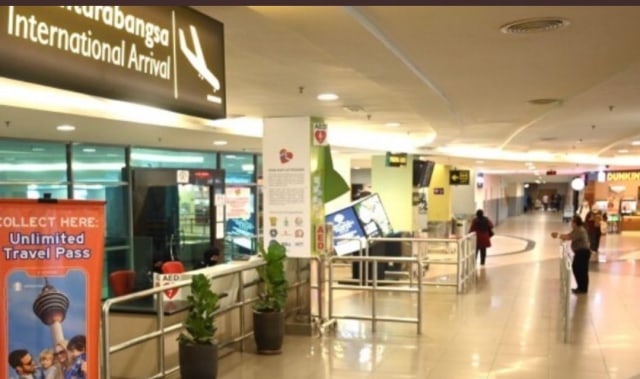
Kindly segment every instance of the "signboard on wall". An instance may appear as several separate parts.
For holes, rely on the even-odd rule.
[[[8,200],[2,199],[0,205],[0,338],[0,378],[30,378],[37,377],[36,364],[27,364],[28,360],[39,362],[40,353],[47,349],[53,351],[65,351],[70,361],[79,368],[74,377],[99,378],[99,340],[103,258],[104,246],[104,202],[63,200],[58,202],[41,202],[34,200]]]
[[[387,152],[385,156],[386,166],[389,167],[405,167],[407,164],[407,160],[408,158],[407,153],[395,153]]]
[[[610,171],[606,173],[606,182],[617,181],[640,181],[640,171]]]
[[[470,170],[450,170],[449,175],[449,184],[452,185],[469,185],[470,181]]]
[[[187,7],[165,6],[0,6],[0,76],[118,100],[145,104],[185,114],[212,119],[224,118],[226,114],[226,95],[223,24]]]
[[[312,183],[311,162],[311,122],[309,117],[264,119],[263,154],[263,171],[264,175],[263,196],[263,219],[264,240],[265,248],[272,240],[285,245],[288,257],[309,257],[312,252],[312,238],[315,233],[311,225],[312,187],[319,187],[317,183]]]

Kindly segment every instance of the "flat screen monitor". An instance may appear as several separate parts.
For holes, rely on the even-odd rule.
[[[423,187],[429,187],[431,179],[435,165],[435,162],[431,161],[413,160],[413,186],[422,188]]]
[[[364,242],[365,234],[362,228],[359,220],[352,205],[341,210],[327,215],[325,218],[327,223],[332,225],[333,229],[333,237],[335,250],[338,255],[344,255],[357,252],[365,247]]]
[[[366,236],[369,237],[383,237],[394,232],[378,194],[375,193],[357,201],[353,206]]]

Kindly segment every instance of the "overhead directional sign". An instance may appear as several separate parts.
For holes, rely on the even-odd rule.
[[[470,171],[468,170],[451,170],[449,174],[449,184],[452,185],[469,185],[470,181]]]

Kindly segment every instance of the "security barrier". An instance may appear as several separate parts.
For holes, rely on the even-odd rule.
[[[377,275],[373,275],[371,281],[371,285],[352,285],[336,284],[333,279],[334,277],[334,262],[353,262],[372,263],[376,273],[378,264],[392,262],[416,265],[420,278],[422,275],[422,266],[419,261],[418,257],[397,257],[343,256],[333,256],[328,259],[328,297],[329,319],[322,326],[323,329],[333,324],[339,319],[348,319],[367,320],[372,322],[372,331],[376,332],[376,323],[380,321],[414,323],[417,325],[417,333],[421,335],[422,317],[422,285],[402,287],[386,287],[380,288],[378,285]],[[379,291],[392,292],[417,293],[416,318],[378,316],[376,307],[376,296]],[[363,316],[340,314],[334,314],[334,292],[339,290],[360,291],[371,293],[371,316]]]
[[[559,293],[561,312],[562,334],[563,342],[568,343],[569,330],[570,308],[571,291],[572,259],[572,253],[567,243],[562,243],[560,247],[560,256],[559,264],[560,278],[560,293]]]

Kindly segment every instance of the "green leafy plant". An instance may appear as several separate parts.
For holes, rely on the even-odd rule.
[[[284,267],[284,262],[286,259],[286,248],[281,244],[277,242],[271,242],[266,250],[263,245],[259,245],[260,256],[265,260],[265,265],[257,268],[257,270],[262,282],[262,290],[259,295],[259,299],[253,308],[259,312],[280,312],[285,308],[288,292],[288,281],[287,283]]]
[[[178,338],[179,343],[184,344],[201,344],[210,345],[214,344],[214,339],[217,328],[215,324],[215,313],[219,308],[218,299],[218,295],[211,290],[210,280],[203,274],[199,274],[192,277],[191,288],[191,293],[187,298],[190,308],[185,324],[186,333],[182,332]]]

